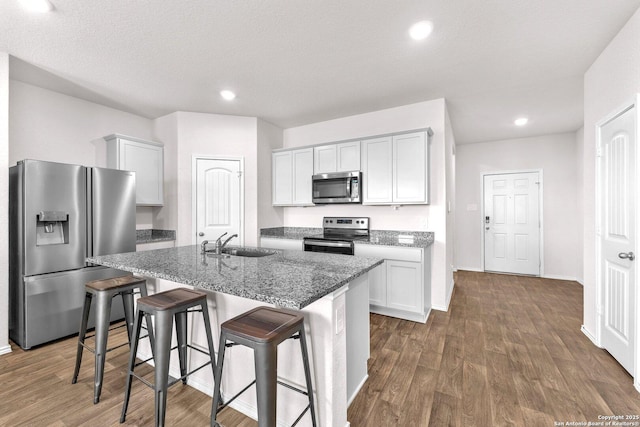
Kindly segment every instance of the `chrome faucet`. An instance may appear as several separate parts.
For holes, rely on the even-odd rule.
[[[206,245],[209,243],[208,240],[205,240],[201,242],[201,253],[205,253],[206,251]]]
[[[220,255],[222,250],[229,242],[229,241],[235,237],[238,237],[238,234],[234,234],[232,235],[223,242],[221,244],[221,239],[227,234],[226,232],[220,236],[216,241],[216,254]]]

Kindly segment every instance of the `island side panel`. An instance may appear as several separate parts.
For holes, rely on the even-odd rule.
[[[370,326],[369,303],[369,281],[368,283],[369,272],[355,279],[349,283],[349,288],[346,294],[346,333],[347,367],[347,390],[348,404],[350,405],[353,400],[363,386],[368,377],[368,360],[370,356]]]

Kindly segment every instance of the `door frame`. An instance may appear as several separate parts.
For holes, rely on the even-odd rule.
[[[485,225],[484,221],[485,203],[485,188],[484,181],[486,176],[493,175],[513,174],[524,173],[538,173],[540,185],[539,186],[538,202],[539,218],[540,225],[539,230],[539,258],[540,268],[538,277],[544,277],[544,256],[543,258],[544,238],[543,191],[543,169],[523,169],[521,170],[491,171],[485,171],[481,173],[480,185],[481,187],[481,214],[480,219],[481,241],[481,260],[482,264],[481,271],[485,272]]]
[[[602,173],[602,127],[622,114],[635,106],[635,130],[636,156],[635,160],[636,174],[640,176],[640,94],[636,94],[628,101],[613,110],[596,123],[595,128],[595,216],[595,281],[596,303],[596,319],[595,344],[602,349],[603,299],[604,288],[602,281],[602,230],[603,226],[602,207],[603,194],[601,189]],[[640,365],[639,343],[640,337],[640,329],[638,323],[640,316],[636,315],[636,310],[640,305],[640,291],[636,283],[634,306],[631,311],[635,328],[633,350],[633,369],[634,387],[640,392],[640,378],[636,374]],[[640,185],[636,185],[635,197],[636,245],[640,243]],[[638,276],[640,269],[636,266],[636,282],[638,282]]]
[[[240,180],[240,227],[241,233],[239,241],[239,245],[244,245],[245,239],[245,202],[244,198],[245,194],[245,177],[244,156],[229,156],[207,155],[200,155],[194,154],[192,157],[192,202],[191,206],[192,212],[192,244],[197,244],[197,160],[223,160],[239,161],[240,165],[240,171],[241,175]]]

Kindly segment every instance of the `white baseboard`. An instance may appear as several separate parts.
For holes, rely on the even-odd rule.
[[[212,384],[207,384],[197,380],[195,377],[191,376],[187,378],[187,384],[192,387],[201,392],[211,397],[213,397],[213,389]]]
[[[634,381],[634,387],[636,390],[637,391],[640,393],[640,384],[638,384],[638,383]]]
[[[575,277],[571,276],[555,275],[545,274],[541,276],[543,278],[555,280],[574,281],[578,282],[577,281],[577,279]]]
[[[599,348],[602,348],[598,343],[595,337],[586,329],[584,325],[582,325],[581,328],[582,333],[589,338],[589,339],[593,344]]]
[[[480,268],[470,267],[457,266],[456,271],[460,271],[461,270],[465,271],[480,272],[484,272],[484,269]]]
[[[5,345],[7,346],[0,347],[0,355],[7,354],[12,352],[11,347],[10,345]]]
[[[436,309],[435,310],[447,312],[449,307],[454,290],[455,286],[455,281],[452,281],[451,292],[447,295],[447,299],[444,306],[436,304],[432,304],[432,309]]]
[[[348,400],[347,405],[348,408],[352,402],[358,394],[364,385],[368,378],[368,374],[364,376],[364,377],[357,387],[352,395]]]

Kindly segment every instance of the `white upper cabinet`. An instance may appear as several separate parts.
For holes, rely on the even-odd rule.
[[[392,180],[393,176],[392,169],[392,137],[389,136],[385,137],[375,138],[362,141],[362,159],[361,164],[363,177],[362,200],[364,204],[387,204],[392,202]]]
[[[340,172],[359,171],[361,168],[361,153],[360,155],[361,145],[360,141],[351,141],[353,142],[348,142],[336,144],[336,157],[337,167],[336,172]]]
[[[407,134],[393,136],[393,203],[429,203],[428,192],[429,185],[428,175],[428,151],[425,131]]]
[[[424,204],[429,203],[429,173],[428,144],[427,131],[416,132],[362,140],[362,147],[363,197],[363,204]]]
[[[272,153],[272,204],[279,206],[312,205],[311,188],[311,179],[313,172],[313,148],[282,151]]]
[[[296,150],[292,152],[293,156],[293,179],[292,200],[292,204],[297,205],[312,205],[312,182],[313,160],[313,150],[309,149]]]
[[[332,144],[314,147],[314,174],[324,173],[358,171],[360,170],[360,141],[351,141],[342,143]]]
[[[327,173],[336,172],[337,163],[336,160],[336,145],[334,144],[329,145],[314,147],[314,174]]]
[[[163,148],[162,144],[117,134],[113,134],[104,138],[107,142],[107,167],[115,169],[134,171],[136,175],[136,205],[141,206],[163,206]]]
[[[292,152],[290,151],[272,153],[272,205],[290,205],[292,201],[293,175],[292,162]]]

